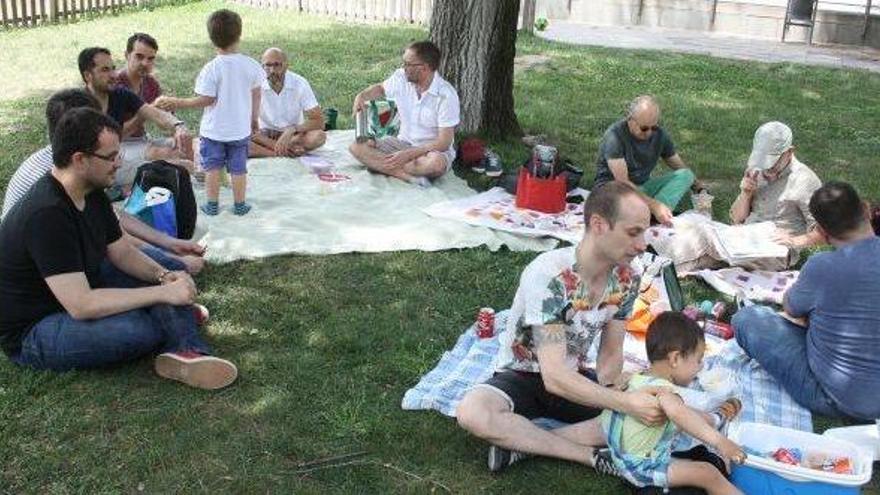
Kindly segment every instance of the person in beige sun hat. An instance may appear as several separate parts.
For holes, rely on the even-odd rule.
[[[781,122],[771,121],[760,126],[754,136],[752,149],[745,172],[740,184],[740,192],[729,211],[732,224],[746,224],[765,221],[773,221],[777,228],[776,241],[792,249],[786,265],[790,266],[798,260],[798,250],[823,242],[815,230],[816,223],[809,209],[809,201],[814,191],[821,187],[821,181],[811,169],[796,158],[793,134],[789,126]]]

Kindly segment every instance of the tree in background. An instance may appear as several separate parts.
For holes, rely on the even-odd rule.
[[[434,3],[430,26],[430,38],[441,50],[443,57],[439,71],[458,91],[461,102],[461,122],[458,130],[465,133],[481,132],[494,137],[522,134],[514,109],[513,89],[514,59],[516,51],[517,26],[520,2],[515,0],[439,0]]]

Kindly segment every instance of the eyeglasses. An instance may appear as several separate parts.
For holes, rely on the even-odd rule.
[[[114,162],[118,161],[121,157],[119,152],[114,152],[107,155],[104,155],[92,152],[84,151],[83,154],[95,157],[108,162]]]
[[[422,66],[427,65],[424,63],[415,63],[403,62],[402,65],[403,68],[408,68]]]
[[[284,64],[280,62],[269,62],[261,64],[266,68],[273,68],[280,67]]]

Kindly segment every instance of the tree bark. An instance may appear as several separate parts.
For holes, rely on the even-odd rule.
[[[514,111],[513,84],[513,73],[516,48],[517,25],[520,5],[518,0],[438,0],[434,3],[430,26],[430,39],[441,49],[442,59],[439,71],[458,91],[461,103],[461,120],[459,131],[466,133],[481,132],[494,137],[523,134]]]

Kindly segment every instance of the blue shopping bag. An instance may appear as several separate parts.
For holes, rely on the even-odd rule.
[[[126,212],[138,218],[152,227],[173,237],[177,237],[177,218],[174,198],[170,190],[160,187],[153,187],[144,192],[140,185],[135,184],[124,208]]]

